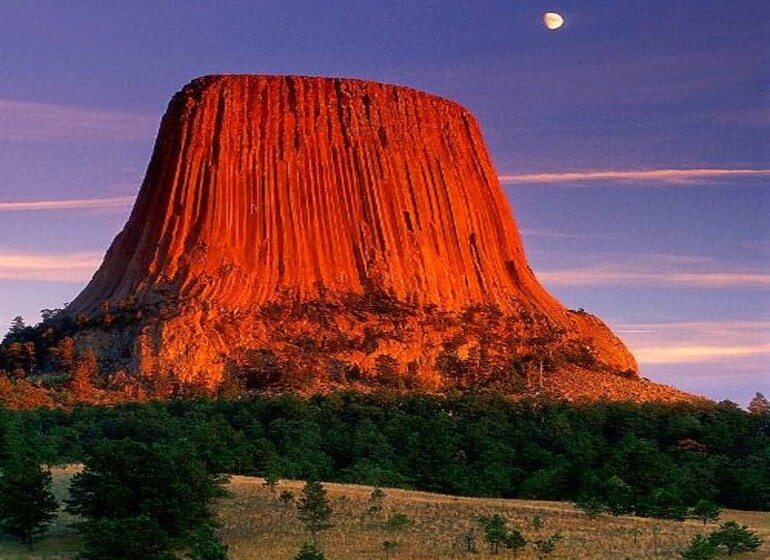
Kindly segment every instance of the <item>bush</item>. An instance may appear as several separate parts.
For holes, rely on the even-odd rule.
[[[411,521],[407,515],[401,512],[395,512],[389,516],[386,522],[386,527],[390,530],[394,531],[398,531],[406,527],[411,524]]]

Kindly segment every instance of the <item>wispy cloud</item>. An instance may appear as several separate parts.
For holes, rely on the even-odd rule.
[[[498,178],[502,184],[561,184],[566,185],[578,183],[603,183],[615,181],[640,183],[646,185],[668,184],[685,185],[701,184],[714,179],[753,178],[765,176],[770,176],[770,169],[731,169],[698,168],[694,169],[666,169],[644,170],[603,170],[557,173],[545,173],[510,175],[503,175]]]
[[[94,142],[144,140],[151,138],[157,125],[157,119],[146,115],[126,112],[0,99],[0,141]]]
[[[546,284],[566,286],[596,286],[619,285],[667,285],[711,288],[765,286],[770,287],[770,274],[751,273],[715,272],[687,273],[665,272],[661,273],[637,271],[629,271],[619,270],[609,265],[604,267],[600,266],[578,269],[538,272],[537,277]]]
[[[519,231],[526,237],[539,237],[554,238],[577,239],[594,239],[598,236],[591,236],[587,235],[566,233],[547,229],[540,229],[524,228]]]
[[[678,287],[711,288],[725,288],[732,287],[755,288],[770,287],[770,273],[760,270],[738,270],[703,257],[683,255],[638,255],[607,262],[559,270],[546,270],[537,272],[537,276],[545,285],[572,286],[587,286],[662,285]]]
[[[640,348],[635,351],[635,355],[639,363],[653,365],[670,364],[698,363],[724,360],[765,354],[770,355],[770,344],[747,346],[680,346]]]
[[[29,211],[41,211],[79,209],[97,209],[116,207],[124,207],[132,204],[134,200],[134,196],[122,196],[118,197],[83,199],[28,201],[4,202],[0,201],[0,212]]]
[[[0,279],[7,280],[28,280],[52,282],[72,282],[87,281],[99,265],[103,256],[101,252],[85,252],[62,254],[13,252],[0,249]]]
[[[631,348],[640,364],[647,365],[701,363],[731,360],[733,368],[740,369],[740,361],[761,359],[770,363],[770,320],[742,321],[728,321],[655,323],[619,325],[615,330]]]

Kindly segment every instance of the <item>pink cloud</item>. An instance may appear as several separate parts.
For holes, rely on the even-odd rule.
[[[91,142],[144,140],[151,139],[157,124],[157,119],[146,115],[124,112],[0,99],[0,141],[22,141]]]
[[[101,262],[103,256],[101,252],[86,252],[63,254],[11,252],[0,249],[0,279],[7,280],[27,280],[53,282],[76,282],[89,280]]]
[[[710,179],[742,177],[746,178],[770,175],[770,169],[715,169],[711,168],[697,169],[667,169],[645,170],[603,170],[559,173],[543,173],[512,175],[503,175],[498,178],[502,184],[549,184],[595,182],[616,181],[630,181],[650,183],[677,184],[698,184]]]
[[[761,270],[736,270],[702,257],[685,255],[637,255],[631,258],[624,258],[616,261],[566,269],[538,271],[537,276],[545,285],[572,286],[599,286],[658,285],[703,288],[720,288],[733,287],[760,288],[770,286],[770,274]]]
[[[615,331],[628,345],[641,365],[681,364],[715,362],[730,360],[732,369],[741,369],[742,365],[759,360],[770,364],[770,320],[727,320],[720,321],[656,323],[617,325]]]
[[[101,208],[122,207],[130,205],[134,202],[134,196],[121,196],[119,197],[84,199],[54,200],[32,201],[0,202],[0,212],[48,210],[87,209]]]

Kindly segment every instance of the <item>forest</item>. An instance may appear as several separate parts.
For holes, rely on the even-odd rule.
[[[0,438],[12,427],[45,464],[83,463],[103,442],[128,440],[145,444],[193,449],[212,472],[306,480],[310,479],[424,490],[457,495],[571,501],[612,511],[654,517],[683,518],[700,500],[733,509],[770,511],[770,409],[760,401],[748,413],[732,403],[642,404],[598,402],[577,405],[550,399],[513,400],[494,392],[442,397],[391,392],[366,394],[351,392],[306,398],[292,395],[230,399],[182,399],[120,404],[112,407],[77,405],[68,410],[43,408],[11,412],[0,409]]]

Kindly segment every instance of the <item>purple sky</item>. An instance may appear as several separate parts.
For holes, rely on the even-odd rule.
[[[545,285],[570,308],[582,307],[604,318],[635,352],[644,376],[717,399],[729,399],[745,406],[756,390],[770,395],[770,104],[768,93],[770,9],[766,0],[658,0],[611,2],[595,0],[297,1],[106,1],[5,0],[0,18],[0,332],[16,314],[37,323],[40,309],[58,307],[75,296],[99,264],[101,256],[126,219],[149,158],[159,120],[172,93],[194,77],[214,73],[273,73],[357,77],[407,85],[458,100],[477,115],[523,234],[531,264]],[[561,12],[567,23],[558,31],[546,31],[540,19],[545,11]]]

